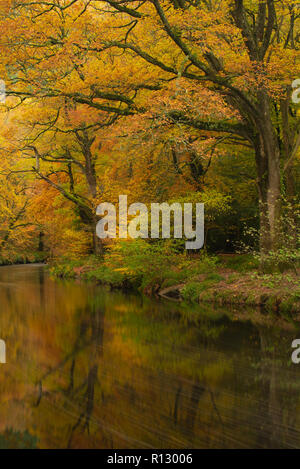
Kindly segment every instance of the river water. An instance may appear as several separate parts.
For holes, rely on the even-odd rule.
[[[157,448],[300,448],[300,366],[291,364],[291,342],[300,335],[293,325],[279,323],[275,318],[263,325],[257,312],[245,312],[245,320],[239,320],[240,315],[224,309],[214,311],[207,307],[193,308],[166,301],[151,300],[140,296],[109,291],[101,287],[82,282],[54,280],[50,278],[45,267],[35,266],[0,267],[0,338],[6,341],[6,364],[0,364],[0,448],[36,447],[41,448]]]

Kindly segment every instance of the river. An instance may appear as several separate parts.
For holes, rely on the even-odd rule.
[[[12,447],[63,448],[104,448],[113,449],[132,448],[300,448],[300,366],[291,364],[291,342],[300,335],[292,324],[278,324],[277,320],[260,321],[258,312],[247,313],[249,319],[241,320],[239,315],[223,309],[216,311],[209,307],[189,307],[166,301],[160,301],[137,295],[109,291],[105,288],[84,282],[55,280],[50,278],[44,265],[0,267],[0,338],[6,341],[6,364],[0,364],[0,448]]]

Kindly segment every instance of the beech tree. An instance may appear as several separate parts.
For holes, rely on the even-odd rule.
[[[260,243],[262,252],[274,251],[282,244],[281,219],[282,196],[285,192],[291,204],[295,199],[295,187],[293,166],[300,144],[300,124],[296,108],[292,101],[292,82],[299,70],[299,3],[269,0],[253,2],[245,0],[225,1],[166,1],[155,0],[148,2],[104,2],[117,11],[132,17],[135,24],[141,21],[145,32],[148,25],[154,23],[159,30],[150,32],[160,44],[172,51],[172,55],[182,56],[175,67],[162,54],[156,55],[143,47],[144,40],[138,35],[136,25],[133,33],[128,30],[122,41],[103,42],[103,50],[108,47],[118,48],[134,54],[172,76],[184,78],[219,95],[231,108],[238,111],[239,118],[234,121],[196,118],[182,110],[173,109],[168,116],[173,122],[202,131],[233,135],[242,139],[253,148],[257,171],[257,183],[260,206]]]
[[[210,0],[173,0],[125,1],[79,0],[15,2],[2,5],[2,27],[3,72],[6,76],[8,95],[14,96],[13,106],[23,108],[26,103],[38,102],[46,107],[55,101],[56,109],[62,108],[65,103],[76,108],[77,113],[89,111],[93,116],[92,126],[98,133],[102,123],[115,136],[117,127],[130,142],[130,132],[145,136],[148,128],[154,138],[160,133],[159,145],[165,139],[174,170],[180,180],[183,166],[190,166],[191,187],[199,190],[216,148],[226,148],[230,152],[234,146],[252,151],[256,167],[260,220],[260,247],[262,255],[279,249],[285,241],[284,231],[288,231],[291,246],[295,247],[297,241],[295,229],[296,173],[300,144],[300,127],[298,106],[292,99],[292,83],[300,75],[299,56],[299,2],[283,0]],[[99,174],[93,168],[92,158],[86,159],[89,150],[83,140],[91,128],[89,124],[77,128],[60,130],[72,132],[85,158],[85,176],[91,198],[96,197]],[[64,154],[64,172],[79,165]],[[286,225],[282,221],[283,210],[293,222]],[[187,159],[181,162],[179,152],[184,146]],[[37,177],[49,177],[35,168]],[[50,136],[52,130],[43,133]]]

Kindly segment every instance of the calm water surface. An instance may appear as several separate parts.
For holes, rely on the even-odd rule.
[[[7,345],[7,364],[0,366],[0,447],[77,448],[276,448],[300,448],[300,366],[290,365],[291,342],[300,335],[293,327],[264,326],[238,320],[224,310],[216,312],[201,308],[194,310],[169,302],[161,302],[137,296],[108,291],[100,287],[84,283],[55,281],[50,279],[44,266],[0,267],[0,338],[5,340]]]

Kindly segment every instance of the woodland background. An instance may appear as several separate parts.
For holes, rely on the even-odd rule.
[[[211,253],[258,252],[262,263],[290,263],[299,260],[299,164],[300,132],[299,105],[292,101],[292,82],[300,76],[300,15],[299,2],[288,0],[161,0],[139,1],[58,0],[36,1],[0,0],[0,75],[6,84],[7,101],[1,105],[0,158],[0,255],[2,263],[68,258],[76,260],[93,254],[101,257],[111,243],[102,244],[95,234],[97,204],[104,202],[118,203],[119,194],[127,194],[130,202],[206,202],[206,251]],[[155,256],[165,250],[184,251],[182,242],[154,242]],[[147,253],[148,242],[142,241],[123,248],[130,257],[134,251]]]

